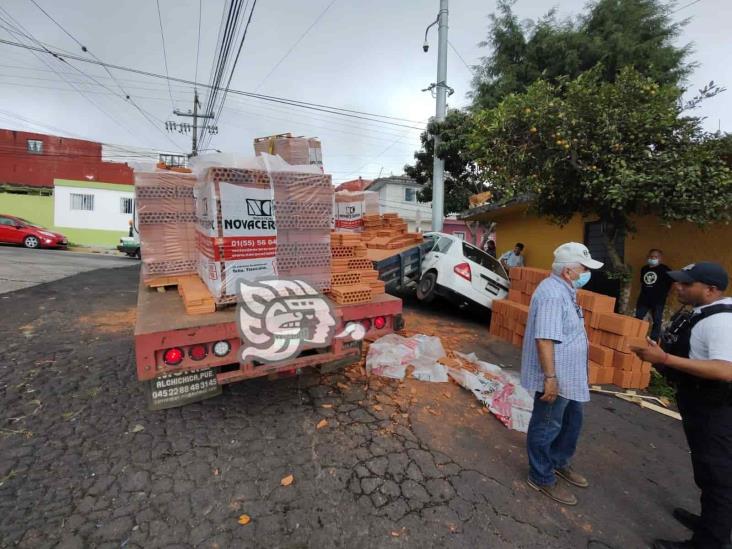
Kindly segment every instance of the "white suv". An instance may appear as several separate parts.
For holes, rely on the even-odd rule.
[[[434,245],[429,253],[425,255],[421,267],[421,277],[417,287],[417,296],[419,300],[429,302],[437,295],[444,297],[462,307],[474,305],[491,310],[493,300],[506,298],[510,284],[506,271],[497,260],[478,248],[453,235],[433,232],[424,236],[434,239]]]

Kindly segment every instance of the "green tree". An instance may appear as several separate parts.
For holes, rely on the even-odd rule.
[[[430,122],[427,132],[423,132],[421,136],[422,149],[415,153],[415,164],[404,166],[405,174],[423,186],[417,197],[422,202],[430,202],[432,198],[432,174],[434,147],[433,134],[440,135],[441,142],[438,148],[438,155],[445,160],[445,214],[457,213],[466,210],[470,196],[487,190],[485,179],[477,165],[473,161],[468,139],[470,132],[471,117],[466,111],[451,109],[442,123]]]
[[[509,95],[494,108],[477,111],[470,138],[475,160],[505,197],[532,195],[534,211],[558,224],[566,224],[575,213],[598,217],[616,232],[608,235],[607,247],[612,261],[611,269],[622,282],[621,308],[627,308],[630,269],[609,244],[617,235],[633,231],[632,215],[655,214],[664,222],[687,221],[701,225],[732,219],[732,172],[722,157],[722,140],[703,131],[699,119],[685,114],[680,99],[681,91],[673,84],[660,85],[631,68],[622,69],[613,83],[605,81],[601,65],[573,80],[561,79],[556,83],[540,80],[529,86],[525,93]],[[707,89],[702,95],[714,95],[715,89]]]
[[[430,201],[432,192],[433,142],[429,132],[438,132],[442,139],[438,155],[446,161],[445,212],[459,212],[468,208],[468,196],[486,190],[486,174],[476,167],[473,153],[465,144],[465,134],[470,131],[473,111],[494,107],[510,93],[522,93],[536,80],[542,78],[554,84],[564,77],[574,78],[599,63],[603,63],[602,78],[610,83],[614,80],[619,69],[628,65],[661,84],[678,84],[691,68],[685,61],[689,49],[676,47],[674,43],[684,24],[672,23],[668,16],[668,9],[657,0],[602,0],[588,5],[585,14],[573,20],[558,21],[553,10],[536,22],[521,23],[513,12],[511,1],[501,0],[495,13],[490,16],[490,25],[487,38],[481,45],[490,48],[490,54],[482,59],[476,68],[471,90],[472,106],[465,111],[451,110],[444,124],[431,123],[429,131],[421,135],[422,148],[415,154],[415,164],[406,166],[404,172],[425,185],[419,200]]]
[[[620,69],[628,65],[661,84],[680,84],[693,66],[686,63],[689,47],[676,47],[674,43],[686,22],[673,23],[669,16],[669,8],[657,0],[602,0],[588,4],[585,13],[573,20],[557,21],[555,9],[536,22],[520,23],[511,8],[513,1],[501,0],[495,13],[490,16],[491,23],[487,39],[479,45],[492,49],[490,55],[482,58],[473,80],[473,108],[493,108],[509,93],[522,92],[539,77],[555,84],[560,77],[574,78],[599,64],[603,66],[602,77],[609,82],[614,81]]]

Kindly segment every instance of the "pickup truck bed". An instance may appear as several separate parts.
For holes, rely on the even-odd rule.
[[[394,292],[418,283],[421,273],[421,265],[423,257],[433,248],[433,241],[426,239],[423,243],[395,250],[385,250],[371,249],[367,250],[367,256],[374,263],[374,267],[379,273],[379,279],[385,282],[385,290]]]

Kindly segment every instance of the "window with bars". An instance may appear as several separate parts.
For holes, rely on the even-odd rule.
[[[133,212],[134,203],[132,198],[120,197],[120,213],[125,214],[132,214]]]
[[[94,194],[82,194],[72,193],[70,196],[70,209],[75,210],[94,211]]]

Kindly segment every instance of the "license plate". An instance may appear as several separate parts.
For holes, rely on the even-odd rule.
[[[203,369],[190,372],[184,372],[163,376],[150,381],[146,382],[146,390],[149,409],[158,410],[180,406],[213,397],[221,393],[221,388],[218,384],[214,369]]]

